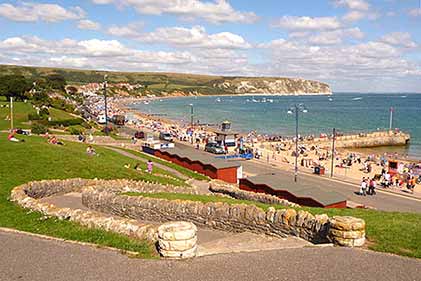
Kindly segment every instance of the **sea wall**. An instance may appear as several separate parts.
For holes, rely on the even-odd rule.
[[[364,133],[352,135],[338,136],[336,137],[335,146],[338,148],[364,148],[384,146],[402,146],[408,144],[410,140],[410,135],[406,133],[402,132],[386,131],[381,131],[377,132],[369,133],[366,134]],[[333,139],[329,138],[317,138],[313,140],[312,139],[311,144],[327,145],[331,145]]]

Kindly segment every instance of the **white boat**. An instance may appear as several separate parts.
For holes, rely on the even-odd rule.
[[[362,100],[362,97],[355,97],[357,98],[353,98],[352,100],[357,101],[358,100]]]
[[[332,101],[333,101],[333,98],[330,98],[327,100]]]
[[[150,104],[149,103],[149,101],[144,101],[143,103],[146,105]]]
[[[215,101],[219,103],[220,101],[221,103],[221,99],[219,98],[218,97]]]

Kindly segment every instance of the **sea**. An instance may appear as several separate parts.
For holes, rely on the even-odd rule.
[[[385,147],[368,150],[375,152],[397,152],[412,159],[421,159],[421,94],[402,93],[392,94],[344,93],[335,93],[329,96],[269,96],[257,95],[181,97],[151,100],[149,104],[137,103],[130,105],[131,108],[150,114],[186,123],[190,122],[192,104],[194,113],[194,122],[210,124],[219,124],[226,120],[230,121],[234,130],[246,133],[252,131],[262,134],[288,136],[295,135],[295,116],[288,113],[289,109],[296,104],[301,104],[307,110],[299,113],[299,135],[318,135],[322,133],[331,134],[333,128],[344,134],[389,129],[391,107],[393,110],[392,127],[411,133],[411,141],[408,146],[398,147]]]

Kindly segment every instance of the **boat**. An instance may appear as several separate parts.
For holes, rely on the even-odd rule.
[[[149,101],[144,101],[143,103],[146,105],[150,104],[149,103]]]
[[[352,100],[357,101],[358,100],[362,100],[362,97],[355,97],[357,98],[353,98]]]
[[[221,99],[219,98],[218,97],[215,101],[219,103],[220,101],[221,103]]]
[[[333,101],[333,98],[330,98],[327,100],[332,101]]]

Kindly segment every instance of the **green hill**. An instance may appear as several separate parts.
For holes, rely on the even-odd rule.
[[[258,77],[234,77],[175,73],[131,72],[115,72],[91,70],[85,70],[39,67],[32,67],[9,65],[0,65],[0,75],[14,74],[23,75],[29,78],[37,78],[48,75],[54,74],[58,74],[63,76],[69,84],[81,84],[98,82],[102,82],[105,74],[110,83],[120,83],[141,84],[149,92],[154,94],[163,95],[218,95],[248,94],[331,94],[330,86],[321,82],[296,78]]]

